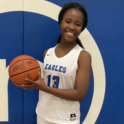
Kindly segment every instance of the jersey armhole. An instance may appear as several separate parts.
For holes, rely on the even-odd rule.
[[[48,48],[46,51],[45,49],[43,56],[43,60],[44,60],[48,50],[49,50]]]

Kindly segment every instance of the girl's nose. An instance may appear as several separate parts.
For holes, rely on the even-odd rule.
[[[70,24],[69,27],[70,30],[75,30],[75,26],[72,24]]]

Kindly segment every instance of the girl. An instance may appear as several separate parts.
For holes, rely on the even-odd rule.
[[[37,89],[42,91],[42,94],[39,100],[36,108],[37,118],[37,124],[80,124],[80,106],[79,102],[83,100],[87,92],[89,84],[90,79],[91,67],[91,57],[89,53],[83,49],[83,47],[78,37],[83,30],[84,30],[87,25],[87,14],[85,9],[84,6],[77,3],[69,3],[64,5],[59,14],[58,21],[60,26],[61,32],[61,34],[58,40],[58,44],[54,47],[49,49],[44,52],[44,71],[43,69],[44,81],[41,77],[39,73],[39,79],[36,81],[32,81],[28,79],[25,79],[31,83],[31,85],[23,85],[23,88],[28,90],[33,89]]]

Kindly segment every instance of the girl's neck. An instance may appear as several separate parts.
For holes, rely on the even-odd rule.
[[[76,41],[68,42],[61,40],[59,44],[59,48],[64,49],[68,48],[72,48],[76,45]]]

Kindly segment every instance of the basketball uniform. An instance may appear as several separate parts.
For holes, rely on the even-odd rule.
[[[63,89],[74,89],[76,74],[78,67],[78,58],[80,53],[83,49],[77,44],[69,53],[62,57],[58,58],[55,54],[55,47],[49,49],[46,54],[44,60],[44,68],[43,72],[44,82],[49,86],[54,88]],[[41,95],[37,105],[36,110],[37,115],[43,118],[49,122],[53,123],[64,124],[79,124],[80,122],[80,105],[78,101],[73,101],[62,99],[53,95],[41,91]]]

